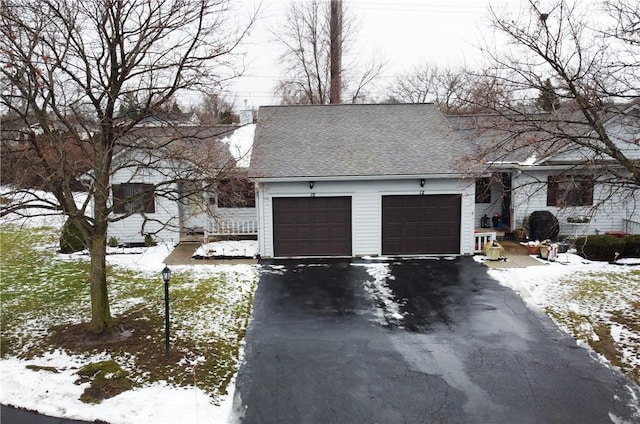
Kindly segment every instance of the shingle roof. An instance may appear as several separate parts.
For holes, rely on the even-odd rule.
[[[257,177],[313,177],[460,174],[456,160],[464,156],[465,147],[436,106],[432,104],[359,104],[346,105],[265,106],[260,108],[251,162],[251,174]]]
[[[118,154],[142,151],[151,152],[157,158],[177,160],[187,160],[196,163],[207,164],[211,169],[235,166],[236,160],[229,149],[229,145],[222,140],[231,134],[239,127],[235,125],[224,125],[206,126],[199,125],[195,126],[139,127],[135,128],[119,139],[117,147]],[[125,157],[119,160],[129,160]]]
[[[546,133],[540,130],[532,124],[526,125],[526,122],[521,124],[511,121],[504,116],[486,114],[488,115],[448,115],[447,120],[462,141],[472,148],[473,153],[471,157],[489,163],[503,162],[508,163],[523,163],[533,157],[542,158],[550,155],[549,149],[554,147],[554,142],[547,140],[545,142],[539,141],[545,139]]]
[[[605,147],[601,143],[599,136],[585,119],[583,111],[568,109],[551,113],[541,113],[498,115],[500,114],[447,116],[447,120],[462,141],[473,149],[475,158],[479,158],[488,163],[497,163],[546,164],[580,162],[593,158],[595,151]],[[608,131],[611,138],[630,158],[639,157],[640,153],[633,143],[634,134],[638,133],[637,119],[630,110],[624,111],[618,106],[602,107],[598,114]],[[570,140],[579,137],[581,144]],[[593,147],[583,147],[584,143],[589,143]]]

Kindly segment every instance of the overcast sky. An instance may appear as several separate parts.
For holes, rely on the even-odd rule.
[[[378,85],[383,85],[397,75],[426,62],[440,66],[480,66],[481,60],[477,46],[493,38],[487,19],[489,3],[498,8],[508,7],[513,11],[518,11],[521,0],[470,0],[343,0],[360,24],[355,49],[363,62],[374,55],[383,58],[386,63],[384,75],[378,81]],[[245,61],[247,66],[246,74],[231,85],[229,95],[235,97],[237,107],[241,109],[246,99],[249,108],[274,103],[273,88],[282,70],[278,63],[279,48],[269,31],[283,24],[289,4],[289,0],[263,0],[259,19],[247,40]],[[257,0],[242,0],[244,9],[252,8]]]

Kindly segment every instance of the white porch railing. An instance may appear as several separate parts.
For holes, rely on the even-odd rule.
[[[484,253],[484,246],[489,242],[497,240],[497,232],[480,232],[478,233],[474,233],[475,243],[474,253]]]
[[[630,234],[636,235],[640,234],[640,221],[633,220],[624,218],[623,220],[625,228],[625,233]]]
[[[224,220],[213,223],[208,232],[209,235],[257,235],[258,229],[257,221],[237,220]]]

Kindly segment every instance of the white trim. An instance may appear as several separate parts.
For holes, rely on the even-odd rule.
[[[421,195],[455,195],[461,197],[461,214],[459,223],[460,241],[458,253],[448,253],[441,256],[472,255],[474,239],[472,233],[474,226],[473,194],[475,186],[471,178],[463,179],[443,178],[436,180],[428,180],[423,189],[420,185],[420,178],[411,178],[402,180],[391,179],[381,180],[326,180],[317,182],[311,190],[307,181],[297,179],[293,181],[257,181],[257,210],[258,208],[260,254],[265,258],[273,256],[274,239],[273,228],[273,198],[305,198],[314,193],[316,197],[351,197],[351,257],[374,256],[382,256],[382,196],[399,195],[417,196]],[[398,255],[422,257],[426,254]],[[427,256],[440,256],[435,253]]]
[[[307,183],[311,181],[317,182],[318,181],[344,182],[355,181],[369,181],[392,180],[407,180],[416,179],[418,182],[422,179],[428,180],[437,179],[446,179],[469,178],[469,175],[458,173],[454,173],[450,174],[435,174],[413,175],[380,175],[358,176],[302,176],[280,177],[262,177],[254,176],[253,179],[257,182],[267,183],[282,182],[292,182]]]

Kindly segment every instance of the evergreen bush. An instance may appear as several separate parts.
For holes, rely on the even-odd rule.
[[[640,235],[631,235],[623,238],[625,245],[624,251],[622,255],[623,257],[632,258],[640,258]]]
[[[71,219],[67,219],[67,220],[63,226],[59,244],[61,253],[71,253],[81,251],[86,248],[86,244],[83,236],[81,232],[79,227]]]
[[[112,236],[108,239],[108,246],[111,247],[117,247],[118,245],[118,241],[116,237]]]
[[[605,261],[613,261],[616,257],[616,253],[621,256],[625,249],[625,243],[624,239],[608,235],[592,235],[578,238],[575,242],[575,246],[578,254],[590,260]]]

